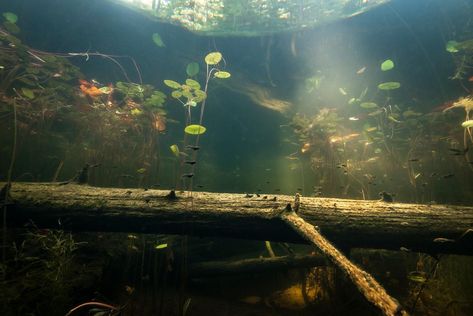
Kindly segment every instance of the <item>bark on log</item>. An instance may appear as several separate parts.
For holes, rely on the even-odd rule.
[[[7,222],[9,227],[22,226],[31,220],[39,227],[50,228],[60,228],[75,231],[110,231],[199,235],[305,243],[307,242],[283,222],[279,216],[287,204],[293,202],[294,197],[278,195],[276,201],[270,200],[276,195],[271,195],[267,198],[237,194],[194,192],[191,199],[187,194],[179,194],[177,199],[166,198],[170,191],[134,189],[100,188],[74,184],[60,185],[56,183],[12,183],[11,194],[14,203],[8,206]],[[434,253],[473,254],[473,233],[461,237],[464,232],[473,227],[473,207],[464,206],[407,204],[376,201],[302,197],[298,214],[308,222],[319,227],[323,235],[338,247],[344,249],[353,247],[395,249],[402,247],[415,251]]]

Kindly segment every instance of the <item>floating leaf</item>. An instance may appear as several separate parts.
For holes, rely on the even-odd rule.
[[[6,21],[7,21],[14,24],[17,22],[18,18],[19,17],[15,14],[11,12],[5,12],[2,14]]]
[[[394,68],[394,62],[392,60],[388,59],[384,61],[381,65],[381,69],[382,71],[386,71],[390,70]]]
[[[213,52],[206,55],[205,60],[205,62],[209,65],[214,65],[218,64],[221,60],[222,58],[222,54],[219,52]]]
[[[191,62],[193,63],[189,63],[186,68],[186,72],[188,76],[192,77],[198,74],[199,70],[199,64],[195,62]]]
[[[200,86],[199,82],[196,81],[192,79],[186,79],[186,85],[193,89],[198,90],[199,90],[201,86]]]
[[[180,152],[178,145],[174,144],[170,146],[170,149],[173,154],[177,157],[179,156],[179,152]]]
[[[178,90],[176,90],[172,92],[171,95],[173,98],[180,99],[178,98],[182,97],[182,92]]]
[[[448,41],[446,44],[446,51],[450,52],[451,53],[455,53],[459,51],[458,47],[459,43],[455,41]]]
[[[224,79],[228,78],[232,75],[228,72],[224,71],[218,71],[214,73],[214,77],[222,79]]]
[[[378,88],[381,90],[392,90],[400,88],[401,84],[398,82],[386,82],[378,85]]]
[[[164,244],[159,244],[155,246],[155,249],[160,250],[158,249],[163,249],[168,247],[168,244],[166,243],[162,243]]]
[[[197,90],[193,93],[195,93],[195,96],[194,101],[198,102],[202,102],[207,96],[205,92],[201,90]]]
[[[25,88],[21,88],[21,91],[23,95],[29,99],[33,99],[35,98],[35,94],[34,93],[31,89]]]
[[[155,33],[152,35],[152,39],[155,44],[159,47],[164,47],[166,46],[162,40],[161,36],[157,33]]]
[[[181,86],[178,82],[171,80],[164,80],[164,84],[171,88],[176,89],[182,88],[181,87]]]
[[[190,99],[194,98],[193,97],[193,96],[192,92],[188,91],[189,90],[184,90],[183,92],[182,90],[182,94],[185,98]]]
[[[378,105],[376,103],[372,102],[364,102],[360,104],[360,108],[361,107],[365,109],[371,109],[378,108]]]
[[[204,133],[205,133],[206,129],[205,127],[197,124],[191,124],[193,125],[189,125],[184,129],[185,133],[193,135],[200,135]]]
[[[465,121],[460,125],[465,128],[469,128],[473,127],[473,120],[468,120],[466,121]]]

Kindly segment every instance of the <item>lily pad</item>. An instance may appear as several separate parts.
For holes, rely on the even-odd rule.
[[[194,101],[198,102],[202,102],[207,96],[205,92],[201,90],[197,90],[193,93],[195,94]]]
[[[186,79],[186,85],[196,90],[199,90],[201,86],[200,86],[199,82],[195,81],[197,80],[190,79]]]
[[[378,88],[381,90],[392,90],[397,89],[401,87],[401,84],[398,82],[386,82],[378,85]]]
[[[192,62],[188,64],[186,68],[186,72],[188,76],[192,77],[198,74],[199,70],[199,64],[195,62]]]
[[[378,108],[378,105],[376,103],[372,102],[364,102],[360,104],[360,108],[361,107],[365,109],[371,109]]]
[[[6,21],[7,21],[14,24],[15,23],[17,22],[18,18],[19,17],[15,14],[11,12],[5,12],[2,14]]]
[[[232,75],[228,72],[224,71],[218,71],[214,73],[214,77],[222,79],[224,79],[228,78]]]
[[[394,62],[392,60],[388,59],[384,61],[381,65],[381,69],[382,71],[386,71],[390,70],[394,68]]]
[[[152,35],[152,39],[155,44],[159,47],[164,47],[166,46],[162,40],[161,36],[159,35],[161,34],[155,33]]]
[[[214,65],[218,64],[221,60],[222,58],[222,54],[219,52],[213,52],[206,55],[205,60],[205,62],[209,65]]]
[[[178,99],[182,96],[182,92],[178,90],[176,90],[172,92],[171,95],[173,98]]]
[[[201,135],[201,134],[205,133],[206,129],[205,127],[197,124],[191,124],[186,127],[184,131],[185,131],[185,133],[193,135]]]
[[[458,47],[459,43],[455,41],[451,40],[453,41],[448,41],[446,44],[446,51],[447,51],[451,53],[455,53],[459,51]]]
[[[172,80],[164,80],[164,84],[174,89],[178,89],[182,87],[181,86],[179,83]]]

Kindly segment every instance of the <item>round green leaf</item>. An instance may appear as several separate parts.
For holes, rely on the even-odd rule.
[[[361,107],[365,109],[373,109],[378,107],[378,105],[376,103],[372,102],[364,102],[360,104],[360,108]]]
[[[205,92],[201,90],[197,90],[194,92],[195,96],[194,100],[197,102],[202,102],[206,97],[207,96]]]
[[[182,92],[178,90],[176,90],[172,92],[171,95],[172,97],[178,99],[182,96]]]
[[[11,23],[16,23],[18,19],[17,15],[11,12],[5,12],[2,14],[6,21],[10,22]]]
[[[378,88],[381,90],[392,90],[400,88],[401,84],[398,82],[386,82],[378,85]]]
[[[182,87],[181,86],[179,83],[172,80],[164,80],[164,84],[174,89],[178,89]]]
[[[193,89],[198,90],[199,90],[201,86],[200,85],[198,82],[192,79],[186,79],[186,85],[187,85]]]
[[[214,77],[224,79],[228,78],[232,75],[228,72],[224,71],[218,71],[214,73]]]
[[[161,36],[157,33],[155,33],[152,35],[152,39],[155,44],[159,47],[165,47],[164,41],[163,43]]]
[[[193,135],[200,135],[204,133],[205,133],[206,129],[205,127],[197,124],[191,124],[193,125],[189,125],[184,129],[185,133]]]
[[[198,74],[199,70],[199,64],[195,62],[191,62],[193,63],[189,63],[186,68],[186,72],[188,76],[192,77]]]
[[[221,61],[222,57],[222,54],[219,52],[211,52],[213,53],[209,53],[205,58],[205,62],[209,65],[213,65],[217,64]]]
[[[459,51],[458,46],[459,43],[455,41],[448,41],[446,44],[446,51],[450,52],[451,53],[455,53]]]
[[[388,59],[384,61],[381,65],[381,69],[382,71],[386,71],[390,70],[394,68],[394,62],[392,60]]]

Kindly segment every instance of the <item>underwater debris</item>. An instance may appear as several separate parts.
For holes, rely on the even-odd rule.
[[[364,66],[363,67],[357,70],[356,73],[358,75],[360,75],[364,73],[367,68],[368,67]]]
[[[178,198],[175,192],[175,190],[171,190],[165,197],[166,199],[171,200],[177,200]]]
[[[458,156],[462,156],[467,155],[465,154],[469,151],[469,147],[464,148],[466,149],[458,149],[454,148],[450,148],[448,149],[452,152],[451,155]]]
[[[162,243],[164,244],[157,244],[154,248],[157,250],[164,249],[168,247],[168,244],[166,243]]]
[[[388,193],[384,191],[380,191],[382,192],[379,192],[379,194],[381,197],[380,201],[386,202],[390,203],[393,202],[393,194]]]
[[[441,237],[433,239],[433,242],[436,243],[451,243],[455,242],[455,240],[447,238],[442,238]]]
[[[412,271],[411,273],[410,271],[407,277],[409,280],[418,283],[423,283],[427,281],[427,275],[425,272],[421,271]]]
[[[186,145],[186,148],[190,149],[195,151],[200,149],[200,146],[188,145]]]

